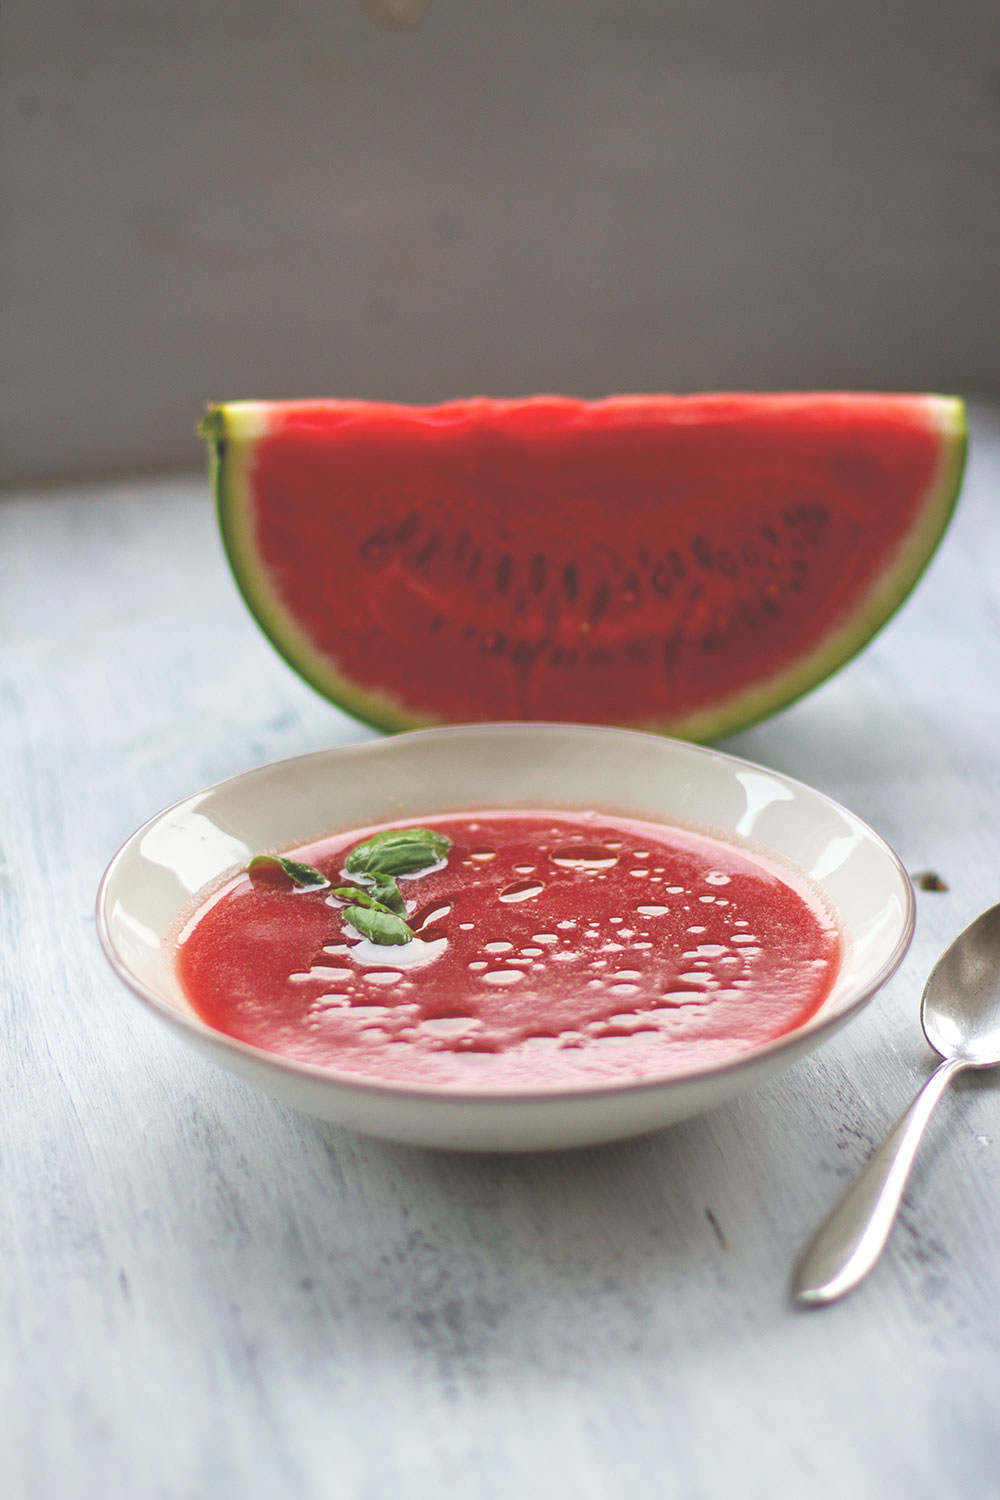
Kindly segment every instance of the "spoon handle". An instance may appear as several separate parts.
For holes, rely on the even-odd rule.
[[[794,1272],[792,1288],[795,1299],[806,1305],[820,1305],[833,1302],[855,1287],[875,1264],[888,1239],[919,1144],[932,1113],[950,1079],[967,1064],[953,1058],[939,1065],[881,1146],[856,1177],[804,1250]]]

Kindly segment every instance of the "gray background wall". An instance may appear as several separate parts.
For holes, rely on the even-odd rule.
[[[590,396],[616,389],[891,387],[980,393],[1000,390],[1000,4],[995,0],[753,0],[287,0],[6,0],[3,41],[3,346],[0,361],[0,478],[7,483],[200,463],[193,423],[207,398],[324,394],[415,400],[560,389]]]

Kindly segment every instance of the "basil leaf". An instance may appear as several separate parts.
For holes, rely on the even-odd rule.
[[[345,922],[355,929],[363,936],[380,945],[401,945],[413,940],[413,933],[406,923],[398,916],[390,912],[360,905],[353,905],[345,908],[342,915]]]
[[[403,917],[406,917],[406,905],[396,881],[390,877],[377,877],[371,885],[366,887],[351,885],[331,888],[333,895],[349,903],[386,910]]]
[[[333,887],[331,893],[347,903],[371,909],[392,912],[393,908],[379,899],[376,890],[370,890],[357,886]]]
[[[405,902],[395,878],[389,876],[377,876],[372,889],[372,894],[376,901],[401,917],[406,917],[406,909]]]
[[[320,871],[304,863],[272,855],[255,855],[246,867],[251,879],[261,879],[266,883],[282,884],[285,878],[295,886],[301,888],[322,888],[331,884]]]
[[[378,834],[349,850],[344,866],[349,873],[374,877],[385,876],[395,877],[428,868],[444,859],[451,846],[451,841],[447,836],[432,830],[416,828],[412,829],[388,830]]]

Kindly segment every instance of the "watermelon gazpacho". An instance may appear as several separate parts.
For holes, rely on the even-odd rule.
[[[206,1024],[253,1046],[340,1073],[403,1086],[481,1091],[550,1090],[651,1080],[714,1066],[795,1029],[815,1014],[834,983],[842,955],[839,928],[803,875],[737,843],[678,827],[594,811],[524,810],[447,814],[420,828],[379,827],[337,834],[281,856],[263,855],[200,903],[177,938],[175,967],[192,1007]]]
[[[201,426],[211,446],[223,538],[236,580],[258,623],[291,664],[318,690],[358,716],[387,729],[470,721],[541,720],[611,723],[709,740],[747,725],[807,691],[862,648],[909,593],[942,536],[959,491],[967,436],[962,402],[942,395],[789,394],[785,395],[622,396],[591,402],[551,396],[508,401],[477,399],[424,408],[354,401],[232,402],[211,407]]]

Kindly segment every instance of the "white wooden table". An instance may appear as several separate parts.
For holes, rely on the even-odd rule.
[[[291,1113],[192,1055],[133,1000],[101,958],[91,917],[96,884],[111,852],[148,815],[186,792],[255,763],[368,734],[314,696],[273,653],[247,617],[223,562],[205,480],[130,483],[10,497],[0,507],[0,626],[2,1097],[0,1491],[11,1500],[271,1500],[423,1500],[444,1495],[479,1500],[759,1497],[763,1500],[940,1500],[1000,1497],[1000,1079],[961,1080],[941,1107],[886,1260],[854,1297],[826,1311],[798,1312],[787,1299],[788,1269],[805,1236],[931,1068],[916,1016],[923,979],[940,948],[1000,891],[1000,417],[978,409],[966,493],[949,535],[917,592],[866,653],[802,703],[729,743],[732,749],[808,780],[855,808],[894,844],[911,870],[935,869],[949,890],[919,892],[917,935],[900,973],[858,1020],[772,1085],[726,1109],[646,1139],[578,1153],[495,1159],[427,1153],[370,1141]]]

